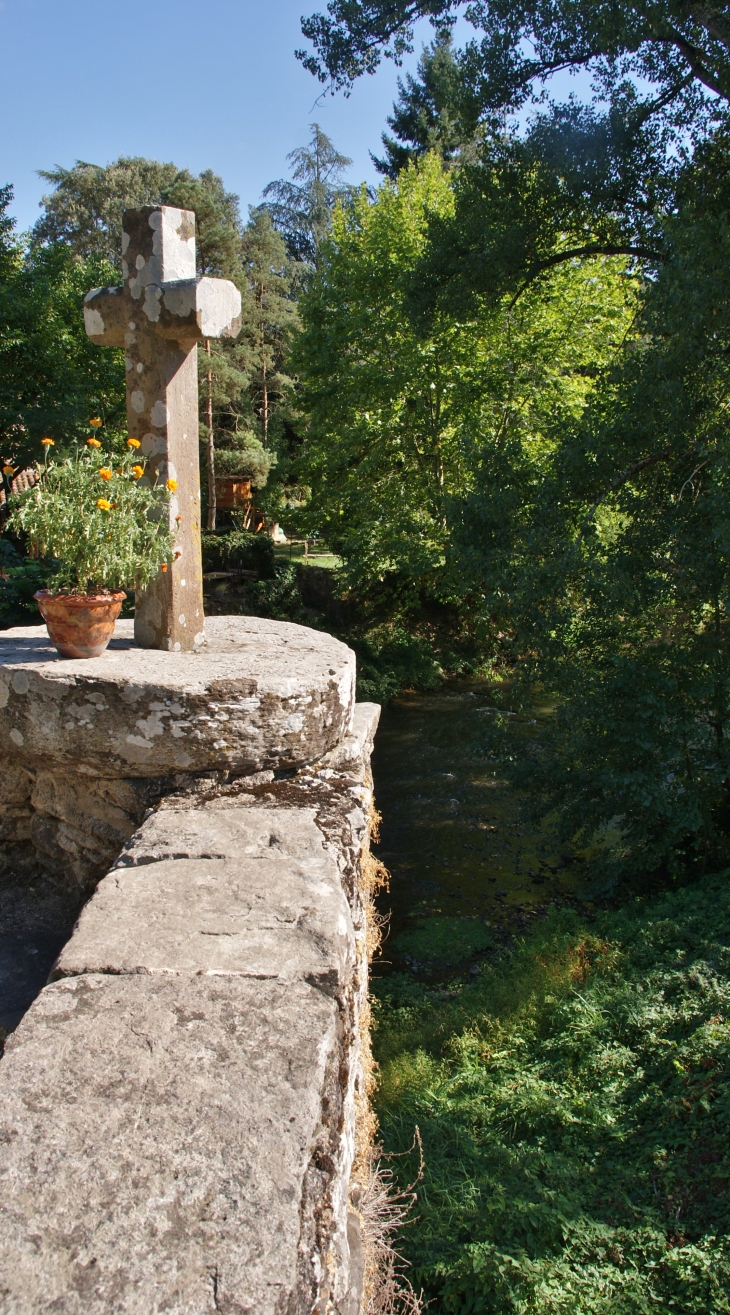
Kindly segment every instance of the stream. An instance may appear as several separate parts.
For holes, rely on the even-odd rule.
[[[551,903],[573,902],[581,896],[581,863],[551,849],[548,839],[524,823],[520,795],[506,780],[509,756],[535,751],[553,708],[538,698],[526,712],[510,708],[509,693],[481,681],[458,681],[430,694],[404,694],[385,707],[376,737],[373,762],[376,804],[382,816],[380,839],[373,851],[391,873],[390,888],[380,894],[377,906],[389,929],[380,956],[373,965],[374,978],[403,971],[425,980],[444,980],[479,972],[479,960],[495,946],[522,931]]]
[[[479,963],[493,948],[523,930],[551,903],[573,900],[581,895],[581,866],[552,851],[546,841],[523,822],[519,795],[505,780],[509,756],[532,751],[553,711],[538,699],[527,712],[511,710],[508,695],[485,682],[459,681],[431,694],[407,694],[392,701],[383,713],[372,756],[376,803],[382,813],[381,838],[373,850],[391,873],[390,889],[379,896],[379,910],[388,930],[381,956],[373,963],[373,978],[403,971],[421,980],[446,981],[479,972]],[[13,1028],[44,984],[55,957],[70,934],[79,911],[80,895],[48,877],[29,883],[6,874],[0,880],[0,1033]]]

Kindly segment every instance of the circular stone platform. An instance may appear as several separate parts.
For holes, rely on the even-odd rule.
[[[0,756],[40,766],[64,765],[107,777],[158,776],[170,773],[228,769],[247,774],[261,769],[293,768],[318,759],[349,733],[354,709],[355,654],[330,635],[290,623],[247,617],[207,617],[206,642],[196,653],[174,653],[135,647],[132,621],[118,621],[110,647],[99,659],[69,661],[58,656],[43,625],[0,631]]]

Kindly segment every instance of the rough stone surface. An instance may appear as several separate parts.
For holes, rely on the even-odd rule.
[[[296,625],[255,618],[212,617],[206,623],[207,643],[193,653],[172,653],[133,647],[132,622],[118,622],[110,648],[100,658],[74,661],[59,658],[43,627],[16,628],[0,633],[0,753],[5,761],[34,768],[68,766],[91,777],[149,777],[214,770],[252,773],[265,768],[295,768],[328,752],[349,732],[354,704],[355,657],[349,649],[331,636]]]
[[[353,704],[348,650],[326,637],[275,623],[255,622],[270,639],[269,653],[286,654],[287,676],[260,658],[251,678],[280,711],[261,719],[257,744],[268,735],[268,758],[261,751],[236,760],[252,764],[252,774],[240,777],[217,748],[196,774],[132,778],[81,759],[85,772],[64,772],[73,759],[60,733],[46,737],[70,756],[59,761],[43,750],[40,723],[25,713],[36,757],[6,759],[7,809],[18,809],[18,823],[2,814],[3,825],[36,828],[40,817],[115,846],[118,858],[84,911],[54,970],[55,981],[42,992],[8,1042],[0,1065],[0,1311],[2,1315],[359,1315],[363,1272],[357,1213],[349,1205],[356,1097],[363,1083],[358,1034],[367,983],[367,931],[359,884],[372,798],[369,757],[379,709]],[[136,698],[121,698],[131,682],[88,671],[93,663],[11,663],[10,694],[0,715],[0,735],[21,722],[1,723],[8,706],[17,715],[16,697],[54,707],[45,666],[61,666],[65,685],[57,702],[76,700],[82,691],[103,694],[103,713],[80,742],[90,746],[114,708],[119,723],[155,714],[164,725],[183,715],[151,708],[151,678],[134,682]],[[195,710],[210,704],[209,717],[221,706],[220,682],[243,680],[195,656],[116,650],[122,661],[178,663],[171,695],[194,728]],[[287,739],[270,728],[293,704],[306,720],[296,773]],[[151,791],[163,789],[159,805],[142,820]],[[327,677],[317,686],[312,644]],[[191,748],[203,758],[202,741],[191,732]]]
[[[55,972],[57,976],[87,972],[225,974],[292,981],[300,977],[333,995],[347,986],[354,968],[351,916],[333,851],[325,843],[311,809],[268,809],[246,804],[245,795],[234,811],[164,811],[153,816],[132,841],[111,873],[103,879],[83,912],[76,933],[61,954]]]
[[[63,1315],[154,1315],[200,1315],[207,1311],[274,1313],[311,1310],[312,1276],[301,1272],[299,1252],[303,1183],[321,1140],[329,1088],[336,1080],[338,1010],[335,1001],[305,983],[254,982],[238,978],[89,975],[64,980],[46,988],[10,1040],[1,1067],[0,1129],[2,1184],[0,1255],[0,1309],[8,1315],[53,1311]]]

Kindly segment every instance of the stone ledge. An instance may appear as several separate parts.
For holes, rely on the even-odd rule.
[[[241,978],[110,977],[92,975],[66,979],[47,988],[10,1039],[1,1065],[2,1225],[0,1232],[0,1310],[6,1315],[53,1311],[61,1315],[148,1315],[197,1315],[217,1311],[280,1315],[282,1311],[310,1311],[321,1287],[317,1251],[306,1247],[302,1191],[319,1151],[326,1158],[331,1138],[323,1122],[332,1086],[337,1084],[338,1014],[336,1002],[304,983],[251,982]]]
[[[83,911],[76,932],[59,957],[53,976],[100,972],[236,975],[290,981],[298,978],[316,984],[333,996],[348,987],[354,966],[352,922],[334,854],[324,843],[312,809],[262,809],[244,797],[235,811],[163,811],[153,815],[132,840]]]
[[[372,798],[369,757],[379,709],[361,704],[343,741],[287,779],[273,780],[271,771],[232,781],[224,772],[178,784],[129,840],[83,914],[54,971],[58,979],[41,993],[9,1042],[0,1069],[0,1310],[3,1315],[154,1315],[200,1315],[204,1312],[359,1315],[363,1271],[356,1213],[347,1209],[357,1090],[363,1091],[358,1031],[367,988],[366,924],[358,884]]]
[[[37,854],[87,882],[112,864],[56,962],[53,976],[12,1035],[0,1067],[0,1312],[4,1315],[154,1315],[201,1315],[205,1311],[359,1315],[363,1271],[356,1214],[348,1209],[357,1092],[363,1090],[358,1031],[367,988],[366,922],[358,885],[372,796],[368,761],[379,709],[354,705],[354,656],[331,637],[277,622],[213,617],[208,648],[192,655],[133,649],[128,623],[105,658],[82,664],[51,657],[39,629],[0,636],[0,780],[7,784],[0,822],[12,845],[34,844]]]
[[[345,645],[328,635],[296,625],[257,618],[212,617],[206,621],[206,644],[194,653],[173,653],[134,647],[131,621],[118,622],[110,648],[99,658],[86,661],[61,660],[51,645],[44,627],[16,628],[0,633],[0,753],[34,767],[73,766],[75,771],[106,778],[163,776],[212,770],[251,773],[264,769],[295,768],[330,751],[350,732],[354,702],[355,657]]]

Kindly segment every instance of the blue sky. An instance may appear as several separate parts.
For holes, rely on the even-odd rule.
[[[378,180],[368,152],[380,149],[380,136],[396,95],[398,70],[386,60],[374,76],[360,78],[348,100],[341,92],[331,98],[293,56],[303,43],[299,15],[326,8],[324,0],[125,0],[0,0],[0,47],[4,87],[0,115],[0,183],[11,182],[15,190],[13,212],[21,229],[29,228],[38,217],[40,196],[47,188],[35,171],[82,160],[103,165],[122,155],[140,155],[176,163],[195,172],[211,166],[241,198],[244,208],[259,201],[265,183],[287,174],[286,153],[307,141],[311,122],[317,120],[341,152],[353,158],[350,182]],[[587,94],[587,78],[560,77],[553,89],[561,98],[572,91]],[[422,45],[434,35],[427,21],[417,27],[415,51],[403,67],[414,70]],[[461,19],[457,28],[457,45],[474,33]]]
[[[286,175],[286,152],[308,140],[309,124],[316,119],[342,152],[353,158],[350,181],[377,178],[367,152],[376,149],[396,92],[397,71],[388,60],[375,76],[361,79],[349,100],[341,94],[315,102],[322,89],[293,56],[302,44],[299,16],[325,7],[316,0],[139,0],[0,0],[0,46],[4,82],[0,126],[0,183],[11,182],[16,190],[13,212],[21,229],[36,221],[41,193],[47,189],[34,171],[59,164],[68,167],[79,159],[103,165],[125,153],[173,161],[196,172],[211,166],[241,198],[244,207],[257,202],[267,181]],[[432,32],[428,23],[421,25],[417,52]]]

